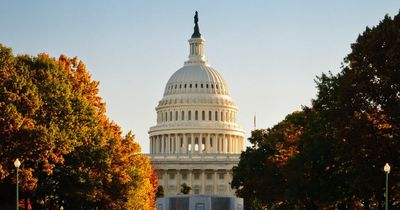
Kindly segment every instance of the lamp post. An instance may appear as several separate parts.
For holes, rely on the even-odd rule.
[[[390,172],[390,166],[387,162],[384,167],[384,169],[386,176],[386,186],[385,201],[385,210],[388,210],[388,175]]]
[[[21,164],[21,163],[18,158],[14,161],[14,165],[16,168],[16,210],[20,209],[19,208],[19,195],[18,178],[19,168]]]

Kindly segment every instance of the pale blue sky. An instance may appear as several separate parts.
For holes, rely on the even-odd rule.
[[[387,14],[392,16],[398,13],[400,6],[400,1],[388,0],[380,0],[292,1],[182,1],[104,1],[97,0],[77,1],[55,1],[51,0],[31,1],[2,0],[0,4],[0,43],[12,48],[16,54],[25,53],[35,55],[44,51],[56,58],[62,53],[71,57],[77,56],[85,62],[94,79],[100,81],[100,93],[107,105],[107,115],[124,129],[124,133],[133,130],[144,152],[149,152],[149,147],[147,131],[156,121],[155,106],[162,97],[164,86],[171,75],[182,66],[188,55],[189,46],[187,41],[193,32],[193,12],[198,9],[200,30],[206,41],[206,57],[211,65],[220,71],[228,83],[232,96],[240,109],[238,122],[247,130],[246,139],[253,126],[253,115],[257,112],[257,127],[271,127],[283,119],[287,114],[300,109],[302,105],[309,105],[316,92],[314,78],[324,72],[338,72],[343,59],[350,51],[350,45],[367,26],[374,26]]]

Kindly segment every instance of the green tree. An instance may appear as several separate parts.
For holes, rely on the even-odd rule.
[[[375,27],[366,29],[352,46],[352,52],[345,58],[341,73],[335,75],[323,74],[316,80],[318,92],[310,107],[304,107],[297,121],[293,114],[271,129],[254,131],[249,140],[254,145],[242,153],[239,165],[235,168],[232,186],[237,189],[238,194],[251,202],[251,198],[260,202],[262,206],[274,209],[284,208],[288,209],[360,209],[383,208],[385,182],[383,168],[386,161],[393,166],[390,176],[390,204],[392,208],[400,208],[400,182],[399,178],[400,150],[400,107],[400,13],[393,18],[387,16]],[[286,130],[296,134],[292,145]],[[283,188],[279,191],[275,191],[277,182]],[[294,153],[287,154],[288,148],[293,148]]]
[[[183,194],[189,194],[192,188],[185,183],[184,182],[181,186],[181,188],[180,192]]]
[[[158,186],[157,191],[156,197],[159,198],[160,197],[164,197],[164,190],[163,186]]]

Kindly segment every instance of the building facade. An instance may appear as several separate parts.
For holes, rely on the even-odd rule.
[[[232,178],[232,167],[238,164],[240,154],[243,148],[244,130],[236,124],[238,109],[230,96],[228,87],[226,82],[220,73],[209,65],[204,54],[204,45],[205,41],[201,35],[198,25],[198,20],[196,11],[194,32],[189,41],[190,48],[189,59],[185,62],[183,67],[178,70],[171,76],[166,85],[163,97],[156,108],[157,116],[157,124],[149,129],[150,143],[150,159],[159,180],[159,185],[163,186],[165,195],[173,195],[180,194],[181,186],[184,183],[192,188],[190,194],[227,195],[235,195],[230,186]]]

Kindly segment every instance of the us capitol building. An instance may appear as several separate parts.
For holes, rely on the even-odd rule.
[[[219,72],[208,64],[204,54],[204,45],[205,41],[201,35],[198,25],[198,17],[196,11],[194,32],[189,40],[190,50],[189,57],[182,67],[171,76],[166,85],[163,97],[155,108],[157,113],[157,124],[149,129],[150,147],[150,159],[158,178],[159,185],[163,186],[165,195],[180,195],[181,185],[185,183],[192,188],[190,194],[223,195],[235,195],[230,186],[232,178],[232,167],[238,164],[240,154],[243,148],[244,130],[236,124],[238,109],[230,95],[227,83]]]

